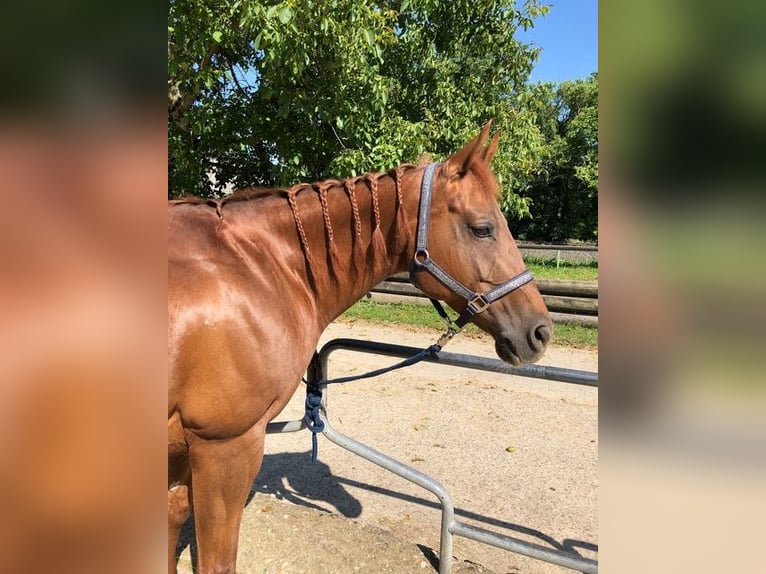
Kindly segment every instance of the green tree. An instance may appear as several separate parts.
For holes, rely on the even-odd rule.
[[[218,195],[224,186],[278,185],[385,169],[430,152],[438,160],[459,148],[491,117],[504,137],[494,164],[503,190],[503,206],[516,218],[529,212],[524,192],[539,166],[545,141],[532,111],[526,83],[538,51],[514,39],[515,30],[532,26],[534,19],[548,10],[537,0],[526,0],[520,8],[511,0],[395,0],[381,1],[351,0],[259,2],[247,1],[171,0],[168,27],[168,121],[170,194]],[[206,176],[213,173],[216,185]]]
[[[562,241],[569,239],[596,240],[598,233],[598,73],[593,73],[588,78],[562,82],[557,86],[546,82],[530,87],[527,113],[535,116],[535,123],[539,130],[538,151],[539,163],[532,169],[523,189],[518,191],[529,199],[530,221],[509,220],[515,235],[528,239]]]

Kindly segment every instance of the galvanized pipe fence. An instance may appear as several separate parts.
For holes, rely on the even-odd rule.
[[[598,562],[571,552],[551,548],[461,522],[456,520],[453,500],[446,488],[435,479],[341,433],[332,427],[327,414],[327,385],[320,385],[322,396],[321,416],[324,427],[322,434],[333,443],[423,488],[436,496],[442,508],[439,556],[439,574],[451,574],[453,541],[454,536],[460,536],[526,556],[589,574],[598,573]],[[464,368],[598,387],[598,374],[593,372],[548,366],[532,365],[513,366],[500,360],[449,352],[441,351],[423,361]],[[309,370],[308,383],[327,380],[329,356],[334,352],[341,350],[404,358],[412,356],[422,350],[413,347],[352,339],[340,338],[327,342],[318,353],[318,359]],[[266,433],[296,432],[307,427],[304,421],[270,422]]]

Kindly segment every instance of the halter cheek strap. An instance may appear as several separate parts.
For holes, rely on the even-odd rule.
[[[437,300],[431,299],[439,314],[448,321],[450,325],[449,338],[471,320],[473,316],[482,312],[495,301],[507,295],[533,280],[533,274],[527,269],[501,284],[483,293],[477,293],[465,286],[436,263],[430,256],[428,249],[428,233],[430,222],[430,212],[434,174],[436,169],[441,164],[431,163],[426,168],[422,179],[417,230],[416,235],[416,247],[410,272],[410,280],[414,285],[418,271],[426,271],[446,287],[467,301],[467,305],[455,321],[451,322],[443,308]]]

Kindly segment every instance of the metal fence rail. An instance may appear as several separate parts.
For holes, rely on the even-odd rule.
[[[322,403],[321,416],[324,423],[323,435],[337,445],[433,493],[438,499],[442,509],[439,561],[439,574],[450,574],[452,569],[451,560],[454,536],[461,536],[537,559],[589,574],[598,573],[598,562],[574,553],[558,550],[473,526],[456,520],[454,504],[449,493],[441,483],[429,476],[343,434],[333,428],[328,419],[326,408],[327,385],[322,385]],[[453,366],[597,387],[598,373],[547,366],[527,365],[515,367],[499,360],[442,351],[425,361]],[[324,345],[318,354],[318,360],[309,373],[309,382],[327,378],[329,357],[331,353],[340,350],[368,353],[405,358],[413,355],[421,350],[413,347],[351,339],[334,339]],[[303,421],[271,422],[267,428],[267,433],[293,432],[305,428]]]
[[[543,365],[529,365],[514,366],[501,360],[464,354],[442,351],[432,357],[428,357],[423,361],[458,367],[481,370],[506,374],[571,383],[596,387],[598,383],[598,374],[593,372]],[[323,346],[319,353],[320,360],[324,361],[323,367],[326,373],[326,358],[333,352],[339,350],[346,350],[388,356],[404,358],[411,356],[423,350],[415,347],[345,338],[339,338],[330,341]]]

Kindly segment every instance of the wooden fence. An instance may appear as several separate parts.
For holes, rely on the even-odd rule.
[[[569,322],[579,324],[597,326],[598,322],[598,287],[596,281],[576,281],[541,279],[537,279],[536,283],[555,322]],[[390,277],[372,289],[372,295],[375,299],[390,301],[404,301],[422,303],[429,303],[424,293],[410,283],[408,273],[401,273]]]

